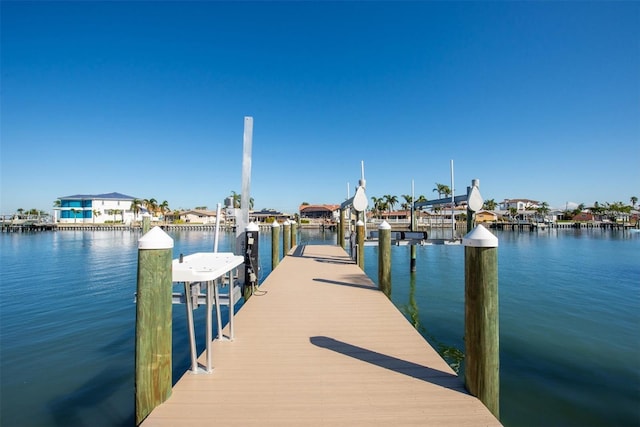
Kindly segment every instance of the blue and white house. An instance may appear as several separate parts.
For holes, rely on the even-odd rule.
[[[94,223],[99,224],[109,222],[121,222],[126,224],[134,220],[134,213],[131,209],[131,204],[135,197],[130,196],[120,193],[114,192],[103,194],[81,194],[63,197],[59,197],[60,202],[60,206],[55,209],[56,222],[65,223]]]

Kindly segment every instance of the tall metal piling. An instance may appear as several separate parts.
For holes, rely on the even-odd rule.
[[[135,346],[135,407],[136,425],[140,424],[151,412],[156,407],[168,399],[172,390],[172,256],[173,240],[161,228],[156,226],[138,240],[138,265],[136,307]]]

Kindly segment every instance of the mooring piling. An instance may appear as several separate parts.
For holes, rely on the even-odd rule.
[[[271,231],[272,237],[271,241],[272,245],[272,270],[276,268],[279,263],[280,256],[279,251],[279,240],[280,226],[277,220],[273,220]]]
[[[378,263],[378,276],[379,288],[387,297],[391,298],[391,226],[384,220],[379,226]]]
[[[283,255],[286,256],[290,250],[291,248],[291,224],[289,220],[286,220],[283,224]]]
[[[365,230],[364,223],[362,220],[358,220],[356,224],[356,240],[357,238],[356,259],[358,264],[361,269],[364,270],[365,263],[364,258],[364,252]]]
[[[296,246],[297,244],[297,222],[295,221],[290,221],[291,223],[291,246],[292,248]]]
[[[497,256],[498,239],[482,225],[478,225],[462,239],[465,247],[465,386],[471,394],[479,398],[494,415],[499,419],[499,332],[498,309],[498,279]]]
[[[137,278],[135,344],[135,403],[136,425],[140,424],[151,412],[154,408],[164,402],[171,395],[172,387],[172,257],[173,239],[160,228],[156,226],[138,240],[138,271]]]

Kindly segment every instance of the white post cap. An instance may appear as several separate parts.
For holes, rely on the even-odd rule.
[[[391,228],[390,224],[385,220],[383,220],[383,221],[379,226],[378,228],[381,230],[390,230]]]
[[[356,226],[364,226],[364,222],[362,220],[358,220],[356,223]]]
[[[291,224],[289,220],[287,220],[282,224],[285,226],[289,226]]]
[[[498,238],[483,226],[478,224],[473,230],[463,237],[462,242],[464,247],[498,247]]]
[[[273,227],[271,228],[275,228],[280,227],[280,224],[276,221],[278,220],[274,220],[271,226]]]
[[[170,249],[174,247],[174,242],[172,238],[158,226],[156,226],[142,236],[138,241],[138,249]]]
[[[259,231],[259,227],[256,223],[252,221],[245,227],[245,231]]]

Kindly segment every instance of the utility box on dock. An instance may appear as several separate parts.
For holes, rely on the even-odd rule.
[[[244,252],[245,260],[243,294],[245,300],[251,296],[253,289],[257,288],[258,282],[259,252],[259,227],[254,223],[250,223],[247,227],[245,233],[245,239]]]

